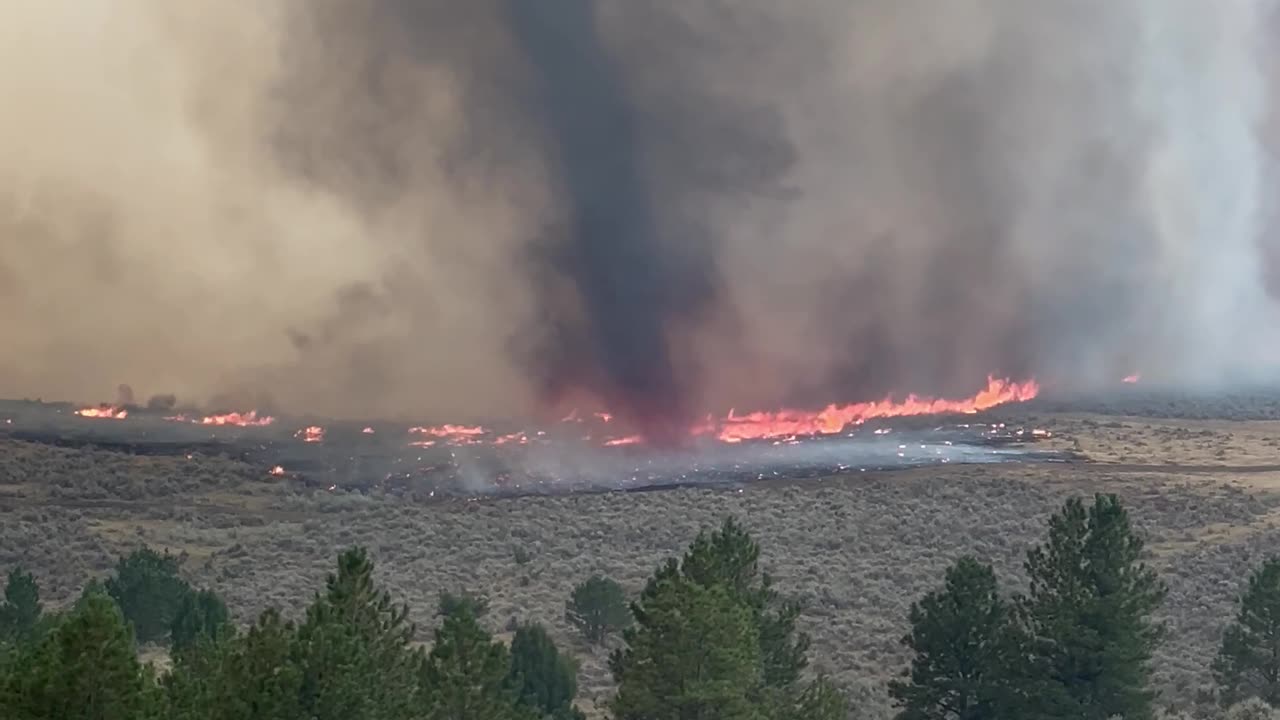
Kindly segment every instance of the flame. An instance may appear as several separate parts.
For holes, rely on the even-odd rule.
[[[374,428],[370,427],[364,427],[361,432],[368,435],[376,434]]]
[[[988,376],[987,387],[970,397],[960,400],[932,399],[911,394],[899,403],[889,396],[882,400],[838,406],[833,404],[818,412],[787,409],[773,412],[756,412],[739,416],[733,410],[720,421],[716,436],[724,442],[735,443],[745,440],[768,439],[791,436],[836,434],[850,426],[859,425],[871,419],[945,413],[976,413],[1005,403],[1031,400],[1039,394],[1039,385],[1033,380],[1018,382]]]
[[[282,476],[285,474],[285,470],[281,465],[276,465],[269,470],[269,474],[275,476]]]
[[[104,404],[94,408],[85,408],[74,411],[75,415],[87,418],[123,420],[127,418],[129,414],[127,410],[121,407],[107,404]]]
[[[610,439],[604,442],[604,446],[620,446],[638,444],[643,442],[643,437],[638,435],[632,435]]]
[[[1141,373],[1133,373],[1122,378],[1122,382],[1128,384],[1136,384],[1140,382],[1141,378]]]
[[[611,413],[605,412],[597,412],[593,415],[605,423],[612,421],[613,416]]]
[[[425,435],[443,439],[453,444],[469,445],[479,443],[478,436],[488,434],[489,430],[480,426],[471,426],[448,424],[436,426],[422,426],[410,428],[408,433]],[[431,445],[417,445],[417,443],[410,444],[422,447],[428,447]]]
[[[503,445],[511,443],[515,443],[523,445],[528,444],[528,436],[523,432],[516,432],[510,434],[499,436],[492,441],[492,445]]]
[[[324,441],[325,429],[319,426],[309,426],[295,432],[294,436],[307,443],[317,443]]]
[[[257,416],[257,410],[251,410],[246,413],[226,413],[222,415],[206,415],[199,420],[191,420],[195,423],[203,425],[235,425],[239,428],[259,428],[274,423],[275,419],[268,415]],[[178,419],[184,419],[182,415],[178,415]]]

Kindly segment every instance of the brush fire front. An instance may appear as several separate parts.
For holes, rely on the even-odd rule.
[[[573,411],[542,427],[446,423],[438,425],[367,423],[263,415],[253,410],[207,414],[191,411],[176,413],[110,405],[91,408],[14,402],[16,423],[0,426],[0,433],[24,439],[148,454],[225,454],[262,466],[265,475],[297,481],[322,489],[382,489],[434,498],[476,495],[550,493],[732,483],[779,477],[806,477],[935,463],[980,462],[1039,459],[1020,446],[1042,438],[1045,431],[991,425],[946,423],[929,429],[926,418],[971,414],[1037,397],[1039,385],[990,377],[985,387],[971,397],[955,400],[917,397],[829,406],[817,411],[787,410],[709,416],[687,431],[685,441],[677,446],[655,445],[628,431],[622,420],[609,413]],[[901,418],[917,418],[898,430],[885,423]]]

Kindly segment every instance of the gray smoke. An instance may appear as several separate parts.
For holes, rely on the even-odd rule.
[[[182,398],[268,397],[281,408],[327,414],[457,418],[523,415],[585,403],[612,407],[653,436],[706,410],[866,399],[893,392],[969,395],[993,372],[1078,390],[1112,384],[1133,371],[1158,382],[1210,385],[1275,378],[1275,212],[1269,152],[1274,14],[1269,1],[974,0],[738,1],[476,0],[283,1],[266,6],[90,0],[72,14],[35,0],[14,0],[0,10],[0,89],[12,109],[0,118],[0,394],[97,398],[125,379],[144,393],[176,391]]]

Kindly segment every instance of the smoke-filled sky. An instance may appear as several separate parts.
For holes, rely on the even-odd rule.
[[[101,400],[126,381],[142,396],[169,391],[192,403],[252,404],[347,417],[462,418],[524,416],[575,405],[608,406],[653,433],[710,410],[863,400],[896,391],[968,396],[993,372],[1081,390],[1132,374],[1184,385],[1263,379],[1279,363],[1269,258],[1278,257],[1272,156],[1280,31],[1265,0],[792,0],[417,0],[226,2],[215,0],[7,0],[0,16],[0,395]]]

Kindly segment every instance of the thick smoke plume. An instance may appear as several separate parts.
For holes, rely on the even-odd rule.
[[[288,410],[346,416],[467,417],[522,416],[581,404],[607,406],[653,435],[711,410],[866,399],[897,391],[967,396],[991,373],[1037,377],[1050,386],[1084,390],[1140,371],[1149,380],[1198,385],[1265,379],[1275,365],[1276,222],[1271,154],[1277,29],[1269,1],[933,0],[656,0],[652,2],[493,0],[279,0],[269,3],[9,0],[0,18],[0,395],[101,399],[119,384],[202,402],[271,404]]]

